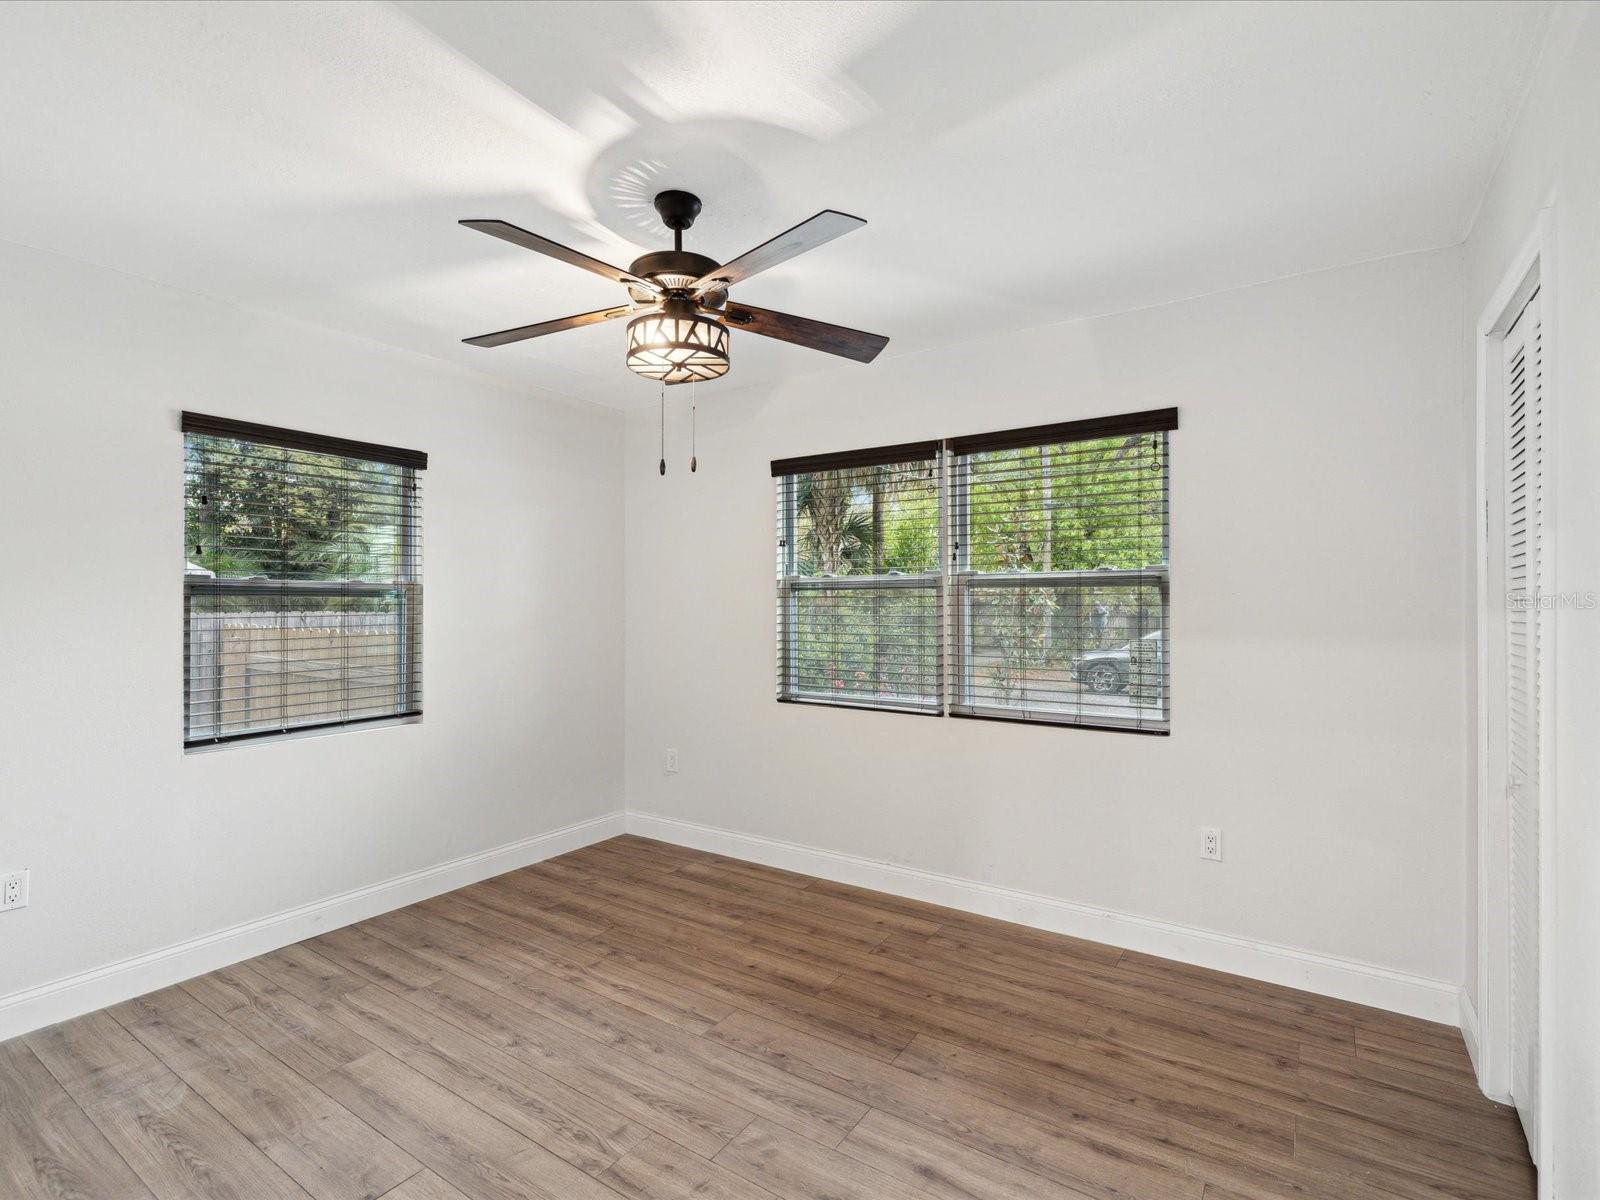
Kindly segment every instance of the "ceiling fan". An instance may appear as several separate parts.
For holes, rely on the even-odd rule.
[[[667,384],[716,379],[729,370],[729,329],[738,329],[858,361],[871,362],[889,341],[887,337],[729,301],[728,288],[866,224],[860,218],[827,209],[725,264],[682,249],[683,231],[692,226],[702,207],[701,199],[686,191],[668,190],[654,196],[654,207],[674,237],[674,248],[641,255],[626,271],[514,225],[499,220],[462,220],[460,224],[600,275],[627,288],[631,303],[464,339],[469,345],[493,347],[629,316],[626,365],[637,374]]]

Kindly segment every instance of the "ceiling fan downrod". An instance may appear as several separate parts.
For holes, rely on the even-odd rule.
[[[654,196],[653,204],[664,226],[674,233],[674,252],[682,253],[683,231],[691,227],[702,209],[702,201],[694,194],[681,190],[665,190]]]

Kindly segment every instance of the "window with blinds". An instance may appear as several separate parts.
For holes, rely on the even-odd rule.
[[[424,453],[187,413],[182,418],[185,460],[184,673],[185,746],[205,745],[416,714],[421,712],[422,603],[420,473],[428,463]]]
[[[1170,730],[1168,435],[1178,424],[1174,409],[772,463],[778,494],[778,698],[1157,733]]]
[[[938,713],[940,707],[942,578],[940,574],[938,444],[933,442],[772,463],[777,499],[777,675],[779,700]]]
[[[951,541],[952,714],[1164,731],[1168,722],[1168,470],[1166,414],[1142,415],[960,438],[950,441],[949,525]]]

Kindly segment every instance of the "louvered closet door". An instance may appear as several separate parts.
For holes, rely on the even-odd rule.
[[[1509,813],[1512,1059],[1512,1093],[1531,1148],[1537,1148],[1539,1069],[1539,891],[1539,789],[1541,741],[1540,606],[1543,500],[1541,336],[1538,293],[1534,294],[1504,339],[1506,413],[1503,464],[1505,484],[1506,706],[1507,796]]]

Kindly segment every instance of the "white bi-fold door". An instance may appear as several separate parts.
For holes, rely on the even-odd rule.
[[[1505,745],[1509,862],[1511,1093],[1532,1149],[1538,1146],[1540,946],[1540,774],[1543,682],[1540,671],[1541,590],[1544,523],[1543,371],[1539,297],[1536,291],[1506,334],[1503,345],[1505,415],[1503,435],[1505,645]]]

